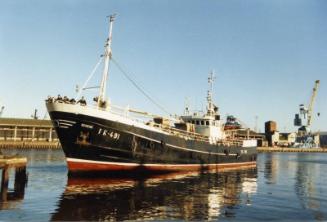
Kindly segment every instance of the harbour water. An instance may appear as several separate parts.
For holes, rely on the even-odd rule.
[[[27,157],[29,161],[27,169],[28,175],[28,182],[23,195],[19,198],[0,204],[0,221],[30,221],[85,220],[100,221],[107,220],[199,220],[242,221],[282,220],[287,221],[327,221],[327,153],[259,153],[256,169],[230,171],[229,172],[193,174],[172,174],[163,176],[131,178],[102,178],[92,179],[68,177],[63,154],[60,150],[33,150],[3,149],[2,153],[9,154],[18,153]],[[8,188],[13,188],[13,181],[11,180]]]

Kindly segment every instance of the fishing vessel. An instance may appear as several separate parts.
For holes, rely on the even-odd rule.
[[[98,96],[94,99],[95,105],[88,105],[84,99],[77,101],[59,97],[46,99],[46,106],[65,154],[69,172],[129,172],[133,171],[158,172],[192,171],[255,166],[257,153],[256,148],[256,140],[249,138],[239,138],[235,135],[226,133],[220,116],[218,107],[214,104],[212,98],[214,77],[212,72],[208,78],[209,86],[207,97],[206,113],[191,113],[187,106],[183,115],[167,118],[127,108],[119,108],[109,103],[105,93],[110,61],[112,60],[112,28],[115,17],[110,15],[109,36],[106,42],[105,52],[103,56],[104,62],[104,68]]]

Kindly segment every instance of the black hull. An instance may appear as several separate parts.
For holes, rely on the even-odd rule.
[[[68,168],[70,172],[105,171],[128,171],[135,170],[144,171],[148,170],[155,171],[162,171],[197,170],[251,166],[255,165],[256,157],[256,147],[236,147],[209,144],[208,142],[184,139],[175,135],[155,131],[122,123],[118,121],[113,121],[86,115],[65,112],[51,111],[50,115],[61,143],[62,147],[67,159]]]

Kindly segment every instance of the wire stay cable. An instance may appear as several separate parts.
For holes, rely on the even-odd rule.
[[[170,116],[172,116],[166,109],[157,102],[136,83],[130,76],[114,58],[112,56],[111,60],[122,73],[134,86],[135,87],[148,99],[162,111]]]
[[[93,69],[91,73],[88,77],[86,81],[84,83],[82,88],[78,90],[78,92],[75,98],[76,101],[81,95],[83,89],[84,90],[86,87],[88,83],[91,79],[95,73],[98,67],[102,61],[103,60],[103,56],[102,58],[101,56],[98,62]]]

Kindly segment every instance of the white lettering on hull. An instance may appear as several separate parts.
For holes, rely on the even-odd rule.
[[[108,137],[115,140],[119,140],[120,136],[120,134],[111,130],[103,129],[104,128],[99,128],[98,133],[98,135],[100,135]]]

